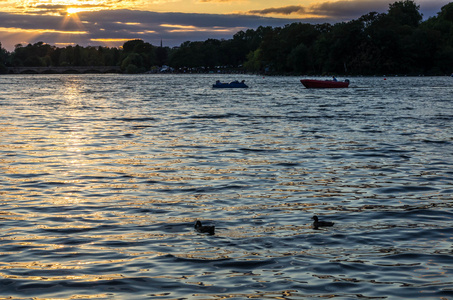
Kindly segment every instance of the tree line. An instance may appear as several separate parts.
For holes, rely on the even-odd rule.
[[[176,71],[185,72],[202,72],[228,70],[275,74],[349,74],[372,75],[376,74],[443,75],[453,73],[453,2],[443,6],[436,16],[423,21],[419,6],[412,0],[404,0],[390,4],[387,13],[371,12],[357,19],[332,25],[327,23],[323,24],[294,23],[281,27],[259,27],[255,30],[251,29],[237,32],[232,39],[224,40],[211,39],[194,42],[187,41],[174,48],[155,46],[142,40],[126,41],[121,48],[71,46],[60,48],[41,42],[25,46],[17,45],[11,53],[0,47],[0,72],[6,72],[7,67],[64,66],[120,66],[122,71],[128,73],[141,73],[155,69],[166,64]]]

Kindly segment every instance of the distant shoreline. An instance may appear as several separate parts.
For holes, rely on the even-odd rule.
[[[109,71],[96,71],[87,67],[78,67],[78,68],[91,70],[86,72],[54,72],[50,71],[46,72],[29,72],[15,73],[17,72],[0,73],[0,76],[35,75],[92,75],[115,74],[131,76],[132,75],[207,75],[218,76],[239,75],[263,77],[294,77],[317,78],[331,78],[332,74],[267,74],[263,74],[244,72],[227,72],[223,73],[201,72],[157,72],[159,73],[150,72],[136,73],[132,74],[112,69]],[[371,77],[381,78],[416,77],[453,77],[453,74],[449,75],[447,74],[431,74],[427,75],[421,74],[417,75],[413,74],[391,74],[361,75],[353,74],[349,75],[345,74],[334,74],[336,77],[343,78],[373,78]],[[44,69],[49,70],[53,70],[53,68],[41,67]],[[28,69],[35,69],[33,68],[25,68]],[[108,69],[110,67],[104,67]]]

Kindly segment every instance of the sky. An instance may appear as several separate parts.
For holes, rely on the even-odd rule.
[[[219,39],[231,39],[239,30],[255,29],[260,26],[282,26],[295,22],[318,24],[327,22],[331,24],[356,19],[363,15],[373,11],[380,12],[387,12],[389,5],[397,0],[0,0],[0,42],[5,49],[12,52],[17,44],[25,46],[29,43],[44,42],[61,48],[70,45],[119,47],[127,40],[140,39],[157,46],[161,43],[165,46],[174,47],[186,41],[204,41],[210,38]],[[441,8],[453,0],[415,0],[425,19],[437,15]]]

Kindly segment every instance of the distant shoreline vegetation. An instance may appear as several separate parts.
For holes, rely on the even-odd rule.
[[[0,46],[0,74],[15,73],[15,71],[44,73],[75,72],[101,72],[105,70],[124,73],[156,73],[165,72],[188,73],[235,73],[242,72],[275,75],[323,75],[327,74],[348,75],[450,75],[453,71],[453,2],[443,6],[437,15],[423,22],[419,6],[412,0],[404,0],[390,4],[387,13],[371,12],[355,20],[334,24],[322,24],[294,23],[281,27],[261,27],[238,32],[229,40],[208,39],[203,42],[184,42],[178,47],[172,48],[152,45],[142,40],[133,40],[125,42],[121,48],[114,48],[98,46],[69,46],[60,48],[41,42],[25,46],[17,44],[14,51],[9,52]]]

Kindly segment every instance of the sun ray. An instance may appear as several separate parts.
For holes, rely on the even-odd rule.
[[[69,22],[73,22],[77,27],[80,30],[84,30],[84,28],[83,24],[80,19],[77,13],[81,11],[78,8],[74,7],[68,7],[66,10],[66,14],[62,22],[61,28],[66,28]]]

